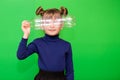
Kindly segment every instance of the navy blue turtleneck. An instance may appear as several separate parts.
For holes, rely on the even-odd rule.
[[[27,46],[27,40],[29,39],[24,39],[23,37],[20,43],[18,48],[17,55],[18,59],[22,60],[23,59],[24,59],[34,53],[37,53],[39,58],[38,63],[40,69],[48,71],[61,71],[65,70],[66,72],[66,76],[67,80],[74,80],[73,64],[72,57],[72,51],[70,43],[59,38],[59,35],[54,36],[50,36],[46,34],[44,35],[46,36],[39,38],[38,38],[33,41],[29,44]]]

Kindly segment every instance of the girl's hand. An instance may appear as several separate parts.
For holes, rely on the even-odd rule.
[[[22,23],[22,28],[21,26],[23,33],[24,33],[23,38],[27,39],[29,37],[30,31],[30,23],[29,22],[24,20]]]

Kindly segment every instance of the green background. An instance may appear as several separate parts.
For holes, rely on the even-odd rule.
[[[37,62],[38,58],[36,54],[34,54],[26,59],[21,61],[17,59],[16,54],[16,53],[18,46],[23,34],[21,30],[21,24],[22,20],[26,20],[24,19],[31,20],[35,15],[35,11],[38,6],[42,6],[44,9],[51,8],[59,8],[60,6],[64,6],[68,8],[69,12],[69,14],[74,16],[76,19],[76,24],[77,25],[72,28],[66,28],[61,31],[60,36],[62,38],[70,42],[71,42],[73,51],[73,57],[75,76],[75,80],[120,80],[120,0],[0,0],[0,80],[33,80],[34,77],[38,71],[38,67]],[[29,41],[30,42],[35,38],[43,36],[43,32],[39,30],[34,30],[32,27],[30,36]]]

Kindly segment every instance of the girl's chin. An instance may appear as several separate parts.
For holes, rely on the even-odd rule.
[[[53,36],[57,35],[59,33],[47,33],[48,35]]]

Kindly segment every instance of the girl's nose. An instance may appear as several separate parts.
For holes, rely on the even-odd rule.
[[[51,22],[50,27],[53,28],[55,27],[54,22]]]

